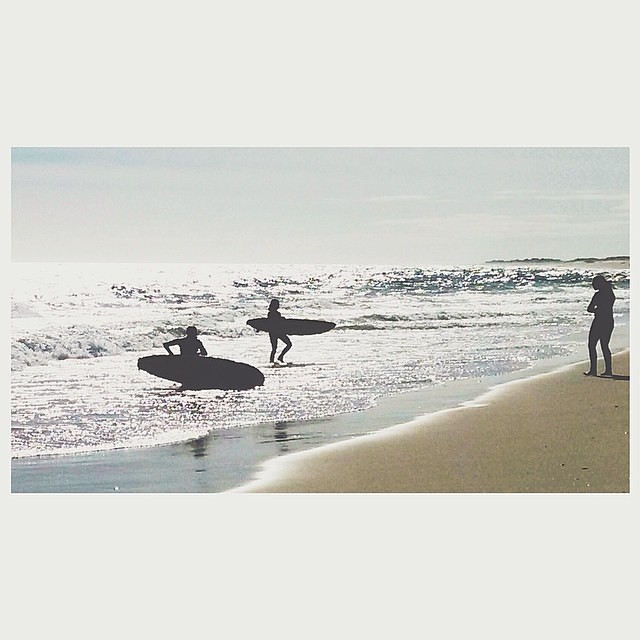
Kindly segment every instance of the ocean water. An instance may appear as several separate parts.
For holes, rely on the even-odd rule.
[[[593,292],[589,284],[597,272],[614,282],[617,301],[614,308],[617,326],[629,324],[629,271],[561,267],[490,265],[455,267],[417,267],[318,265],[44,264],[16,263],[12,265],[11,334],[11,451],[14,458],[146,447],[195,440],[216,431],[323,418],[367,409],[384,397],[459,380],[491,376],[527,369],[542,360],[585,351],[585,338],[592,317],[585,310]],[[245,362],[258,368],[265,374],[265,386],[249,391],[179,391],[178,385],[138,370],[136,364],[140,356],[163,353],[162,342],[183,335],[187,325],[195,325],[210,355]],[[270,299],[280,298],[282,316],[330,320],[337,325],[329,334],[294,337],[286,368],[269,366],[269,337],[246,326],[246,319],[265,316]]]

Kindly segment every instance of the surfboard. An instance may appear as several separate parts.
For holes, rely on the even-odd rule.
[[[284,318],[274,322],[268,318],[249,319],[246,324],[252,327],[258,331],[268,332],[273,331],[289,335],[312,335],[324,333],[333,329],[336,325],[332,322],[318,320],[304,319],[294,319]]]
[[[256,368],[247,364],[219,358],[198,356],[194,357],[162,355],[153,355],[139,358],[137,364],[138,368],[160,378],[181,383],[185,389],[197,390],[210,389],[233,390],[247,390],[264,384],[264,375]]]

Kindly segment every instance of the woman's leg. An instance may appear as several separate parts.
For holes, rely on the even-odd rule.
[[[596,346],[599,339],[594,323],[592,323],[589,333],[588,342],[588,348],[590,363],[590,367],[588,372],[585,372],[585,375],[597,375],[597,357]]]
[[[269,334],[272,350],[271,348],[270,361],[272,364],[274,361],[275,355],[277,348],[277,340],[278,340],[277,336],[270,334]]]
[[[286,346],[285,347],[280,354],[278,358],[279,361],[283,362],[283,358],[286,353],[291,349],[292,345],[291,341],[288,336],[284,335],[286,336],[281,336],[280,339],[284,342]]]
[[[611,352],[609,347],[609,343],[613,329],[612,327],[601,334],[600,338],[600,342],[604,360],[605,365],[605,369],[602,375],[612,375],[612,359]]]

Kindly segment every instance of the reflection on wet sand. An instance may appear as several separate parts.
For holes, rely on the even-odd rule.
[[[209,435],[200,438],[196,440],[193,440],[188,443],[194,457],[197,458],[201,458],[206,457],[207,453]]]
[[[276,422],[274,426],[274,436],[275,440],[279,445],[279,450],[283,453],[289,452],[289,447],[287,443],[289,439],[289,435],[287,429],[287,422]]]

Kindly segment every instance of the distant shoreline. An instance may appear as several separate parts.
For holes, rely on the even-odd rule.
[[[558,263],[565,264],[573,264],[578,263],[591,264],[614,263],[625,263],[628,265],[630,261],[630,256],[609,256],[611,257],[599,258],[591,257],[577,258],[566,260],[555,258],[542,258],[508,259],[496,259],[487,261],[485,264],[554,264]]]

